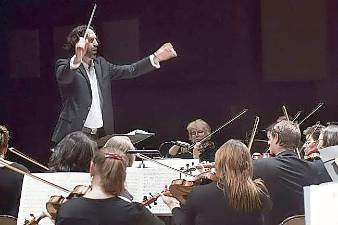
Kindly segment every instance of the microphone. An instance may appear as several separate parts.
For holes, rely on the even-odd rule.
[[[181,141],[172,141],[169,143],[185,148],[189,148],[191,145],[188,143]]]

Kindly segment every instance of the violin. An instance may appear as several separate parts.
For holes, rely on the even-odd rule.
[[[305,154],[304,159],[308,161],[312,161],[320,159],[320,153],[318,152],[314,152],[308,155],[306,155]]]
[[[206,184],[217,181],[218,179],[214,173],[208,172],[204,172],[206,173],[202,173],[197,176],[192,180],[178,179],[172,180],[171,185],[162,192],[155,195],[156,196],[152,196],[149,199],[145,198],[142,204],[146,206],[148,206],[156,201],[161,195],[162,194],[170,197],[174,197],[180,201],[185,201],[188,197],[189,193],[192,191],[194,186],[196,186]]]
[[[57,195],[51,196],[46,205],[47,212],[43,212],[42,214],[37,217],[34,216],[34,214],[31,214],[31,219],[26,219],[24,223],[24,225],[38,225],[39,221],[44,218],[47,217],[51,219],[51,220],[55,220],[57,215],[58,210],[63,203],[70,199],[80,197],[84,195],[90,190],[90,186],[80,185],[78,185],[74,187],[73,191],[70,192],[67,197],[64,197],[60,195]]]
[[[58,210],[63,203],[70,199],[81,197],[87,193],[90,189],[90,186],[80,185],[78,185],[74,187],[73,191],[71,191],[67,197],[64,197],[60,195],[57,195],[51,196],[49,200],[46,204],[46,208],[48,213],[51,215],[52,219],[55,219],[57,214]]]

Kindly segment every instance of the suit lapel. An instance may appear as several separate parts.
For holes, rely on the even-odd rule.
[[[79,67],[79,69],[81,73],[84,77],[88,83],[90,87],[90,81],[87,73],[82,63],[81,63]]]

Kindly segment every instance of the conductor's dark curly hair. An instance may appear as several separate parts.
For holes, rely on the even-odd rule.
[[[81,25],[76,27],[68,34],[66,42],[64,45],[64,49],[70,54],[68,55],[74,55],[75,53],[75,46],[78,41],[79,41],[80,37],[82,37],[86,34],[85,33],[87,26],[85,25]],[[93,30],[96,33],[93,27],[90,26],[89,29]]]

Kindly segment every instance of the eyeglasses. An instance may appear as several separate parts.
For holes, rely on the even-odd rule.
[[[196,131],[191,131],[190,134],[192,136],[202,135],[206,132],[203,130],[198,130]]]
[[[307,141],[303,144],[308,145],[309,145],[313,143],[316,143],[316,141]]]

